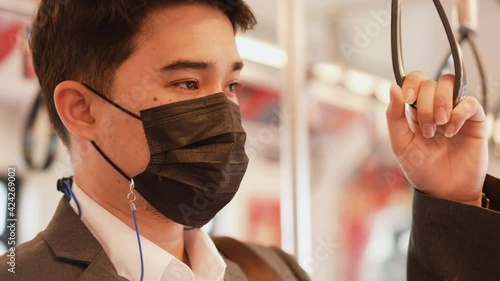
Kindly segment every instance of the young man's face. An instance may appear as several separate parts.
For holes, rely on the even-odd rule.
[[[236,103],[235,86],[238,81],[242,65],[235,41],[235,35],[230,21],[224,13],[214,8],[200,5],[183,5],[185,6],[170,7],[157,11],[149,16],[138,40],[137,48],[129,59],[117,70],[113,86],[112,100],[131,111],[137,114],[142,110],[175,102],[197,98],[224,91],[229,99]],[[150,157],[149,149],[145,136],[142,122],[129,116],[103,100],[101,105],[97,108],[102,132],[97,143],[123,171],[131,177],[145,170]]]

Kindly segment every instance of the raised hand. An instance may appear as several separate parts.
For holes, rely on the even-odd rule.
[[[479,102],[474,97],[466,97],[453,107],[453,97],[454,75],[444,75],[437,81],[429,80],[424,72],[416,71],[406,76],[402,89],[396,85],[391,86],[391,102],[387,110],[387,119],[392,147],[406,176],[412,185],[422,192],[435,197],[468,204],[480,206],[481,202],[482,187],[486,174],[488,161],[487,144],[487,125],[484,112]],[[417,102],[417,111],[411,108],[407,119],[405,102],[411,104]]]

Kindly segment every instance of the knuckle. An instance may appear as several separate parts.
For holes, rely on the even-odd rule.
[[[463,106],[466,112],[468,112],[474,110],[477,105],[477,100],[475,98],[471,97],[468,97],[463,100],[462,99]]]
[[[465,113],[468,111],[464,110],[462,111],[460,111],[454,112],[452,119],[457,122],[459,122],[461,120],[465,119],[467,114]]]
[[[404,82],[404,86],[407,87],[416,87],[423,81],[427,79],[427,75],[422,71],[416,70],[418,71],[414,71],[407,75]]]
[[[427,77],[426,73],[420,70],[416,70],[414,71],[413,71],[407,76],[412,77],[422,80],[428,79],[427,78]]]
[[[455,75],[451,74],[448,73],[443,75],[439,78],[439,82],[454,82],[455,80]]]
[[[435,108],[442,107],[448,107],[452,105],[452,98],[449,96],[447,96],[437,93],[434,104],[435,104]]]
[[[418,119],[422,122],[429,122],[433,120],[434,119],[434,115],[432,110],[423,109],[419,109],[418,115]]]
[[[421,82],[421,87],[425,87],[426,88],[431,87],[435,87],[437,83],[436,81],[429,79],[427,79]]]

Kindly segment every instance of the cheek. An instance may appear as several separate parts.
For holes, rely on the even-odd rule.
[[[150,152],[144,132],[143,126],[141,121],[133,119],[114,123],[114,125],[109,132],[109,137],[107,141],[108,145],[112,151],[114,157],[118,162],[121,168],[130,176],[134,176],[145,170],[150,158]]]
[[[124,154],[127,154],[127,160],[131,163],[132,174],[135,175],[145,170],[149,162],[150,158],[150,152],[146,137],[144,131],[143,127],[142,122],[136,121],[138,123],[134,127],[129,129],[129,132],[125,134],[125,138],[129,139],[127,143],[125,143],[124,150]]]
[[[127,136],[131,139],[129,141],[126,145],[127,150],[131,152],[131,154],[135,155],[141,163],[145,162],[144,167],[149,162],[150,154],[149,147],[147,141],[142,124],[143,123],[139,123],[139,125],[135,126]]]
[[[229,93],[231,94],[226,94],[227,98],[234,103],[238,105],[239,105],[239,102],[236,94]]]

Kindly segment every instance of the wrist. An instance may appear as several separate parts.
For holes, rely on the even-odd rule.
[[[480,198],[471,201],[467,201],[463,202],[457,201],[464,204],[475,206],[478,207],[482,207],[482,196],[478,197]]]
[[[483,195],[480,193],[472,199],[468,198],[459,198],[451,196],[446,196],[435,194],[427,194],[433,197],[441,199],[455,202],[468,205],[479,207],[483,207]]]
[[[444,190],[429,190],[428,195],[441,199],[455,202],[459,203],[473,206],[480,207],[486,206],[486,200],[483,200],[483,187],[484,183],[482,181],[480,184],[456,186],[457,185],[451,185],[454,187],[450,187]]]

